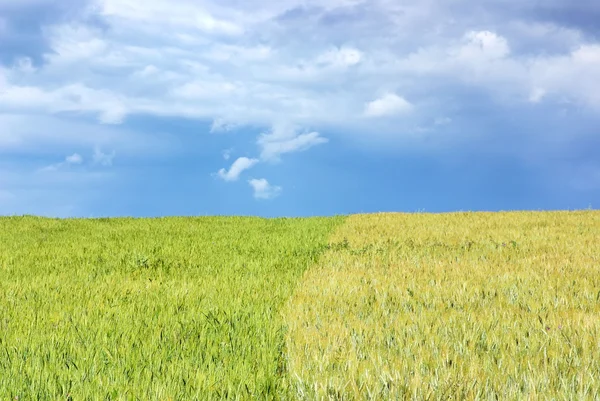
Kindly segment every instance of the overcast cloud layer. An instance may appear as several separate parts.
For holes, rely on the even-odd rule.
[[[215,163],[200,173],[224,185],[249,187],[248,202],[263,202],[286,197],[285,182],[273,183],[268,176],[293,153],[310,163],[310,154],[321,147],[335,153],[340,143],[368,143],[373,152],[394,149],[426,151],[444,146],[468,147],[469,141],[488,135],[491,142],[503,134],[491,128],[494,118],[527,121],[531,138],[519,139],[534,144],[542,138],[548,122],[541,116],[564,116],[567,129],[552,131],[553,140],[542,149],[549,154],[575,140],[593,140],[600,107],[600,1],[507,1],[285,0],[281,1],[103,0],[94,1],[0,0],[0,157],[5,158],[0,169],[0,212],[18,212],[19,197],[28,197],[20,189],[23,181],[37,182],[32,173],[41,170],[56,177],[69,172],[61,193],[73,189],[68,183],[118,176],[113,170],[119,158],[173,157],[189,146],[174,132],[153,132],[133,126],[142,119],[193,119],[209,127],[195,134],[209,137],[238,136],[243,153],[230,149],[215,150]],[[589,154],[586,160],[568,165],[580,173],[573,182],[596,189],[600,168]],[[483,102],[488,105],[487,129],[479,111]],[[486,133],[476,132],[469,121],[479,121]],[[44,164],[36,166],[30,158],[44,156]],[[523,158],[523,149],[515,149],[513,154]],[[252,146],[247,146],[248,135],[253,136]]]

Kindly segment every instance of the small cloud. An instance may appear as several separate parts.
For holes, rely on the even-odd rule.
[[[105,153],[103,153],[101,149],[97,147],[96,147],[94,151],[93,160],[94,164],[97,164],[108,167],[108,166],[112,166],[114,158],[115,158],[116,154],[114,150],[109,154]]]
[[[41,172],[49,172],[56,171],[64,164],[62,163],[58,163],[50,165],[41,168],[38,170],[36,171]]]
[[[218,171],[217,175],[222,179],[226,181],[236,181],[239,177],[242,172],[254,166],[254,165],[260,161],[256,159],[250,159],[246,157],[240,157],[233,163],[228,171],[223,168]]]
[[[271,185],[267,180],[263,178],[264,179],[252,179],[248,181],[248,182],[254,191],[254,197],[257,199],[271,199],[277,197],[281,193],[282,189],[281,187]]]
[[[50,165],[49,165],[38,170],[38,171],[43,172],[56,171],[60,169],[61,167],[71,165],[79,165],[83,163],[83,159],[82,156],[77,153],[74,153],[73,155],[67,156],[63,162],[57,163]]]
[[[81,164],[83,163],[83,159],[82,156],[76,153],[72,154],[74,155],[68,156],[66,157],[65,162],[68,164]]]
[[[353,66],[358,64],[362,61],[363,57],[363,53],[356,49],[346,47],[342,47],[342,48],[330,50],[318,57],[317,62],[318,64],[322,64],[338,68],[343,68]]]
[[[214,120],[211,126],[210,133],[225,132],[231,131],[237,127],[237,124],[228,122],[227,121],[223,119],[218,118]]]
[[[413,108],[412,104],[406,100],[404,98],[392,93],[388,93],[380,98],[366,104],[364,114],[367,117],[380,117],[401,114],[410,112]]]
[[[317,132],[310,132],[297,135],[296,127],[285,125],[275,125],[271,133],[265,134],[261,134],[257,142],[262,149],[261,154],[261,159],[272,161],[279,161],[282,154],[304,151],[316,145],[327,143],[328,139],[323,137]]]
[[[231,156],[233,149],[227,149],[222,152],[222,157],[223,155],[224,160],[229,160]]]
[[[498,35],[493,32],[487,31],[471,31],[464,35],[463,39],[465,43],[459,50],[458,57],[466,61],[475,62],[483,60],[492,60],[504,58],[510,54],[510,48],[507,41],[504,37]]]

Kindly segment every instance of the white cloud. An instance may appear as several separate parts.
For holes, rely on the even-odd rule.
[[[43,27],[50,50],[45,56],[45,63],[32,74],[17,68],[0,72],[0,111],[40,113],[91,113],[105,124],[118,124],[134,113],[213,120],[211,132],[226,131],[245,125],[265,128],[282,121],[302,127],[315,127],[315,131],[277,142],[264,140],[264,157],[276,160],[280,154],[327,141],[316,133],[328,128],[347,134],[371,131],[377,122],[362,117],[389,116],[390,124],[376,127],[397,132],[396,122],[407,118],[406,112],[413,109],[414,126],[446,112],[430,106],[461,85],[476,86],[492,96],[501,95],[516,102],[545,101],[565,98],[575,104],[600,108],[595,48],[599,46],[577,30],[549,24],[528,24],[517,19],[490,21],[488,30],[472,30],[479,12],[456,14],[453,7],[467,7],[465,0],[454,1],[452,7],[440,0],[396,2],[382,0],[363,7],[359,1],[331,0],[285,0],[281,2],[179,1],[175,8],[169,0],[100,0],[86,10],[86,17],[100,16],[108,29],[92,27],[76,21],[60,22]],[[544,38],[561,49],[561,53],[539,51],[524,53],[519,43],[522,38],[540,49]],[[459,109],[469,99],[457,98],[451,110]],[[373,101],[373,94],[387,94]]]
[[[411,111],[413,108],[412,104],[410,103],[402,97],[392,93],[388,93],[377,99],[367,103],[365,106],[364,114],[368,117],[379,117],[395,115],[406,113]]]
[[[94,150],[93,159],[94,164],[98,164],[106,167],[111,166],[116,155],[116,153],[114,150],[109,154],[105,153],[98,147],[97,146]]]
[[[53,52],[45,55],[47,61],[55,65],[65,65],[88,60],[93,59],[103,62],[102,57],[109,55],[110,45],[101,37],[102,33],[98,30],[84,25],[61,24],[46,28],[46,34],[53,46]]]
[[[483,61],[494,60],[505,58],[510,54],[510,49],[507,40],[493,32],[487,31],[470,31],[464,35],[465,44],[459,48],[457,53],[456,58],[467,63],[479,63]]]
[[[150,1],[132,0],[103,0],[99,1],[102,15],[106,18],[119,18],[133,24],[147,24],[153,28],[158,29],[177,28],[184,27],[211,34],[239,35],[244,33],[244,28],[235,22],[213,15],[204,8],[189,1],[180,1],[175,8],[172,3],[166,0],[154,0]]]
[[[37,171],[41,173],[51,172],[56,171],[64,164],[62,163],[58,163],[50,165],[41,168],[38,170]]]
[[[304,151],[316,145],[327,143],[328,139],[323,137],[317,132],[310,132],[299,134],[296,127],[284,124],[276,124],[270,133],[264,133],[260,135],[257,142],[261,149],[261,159],[268,161],[279,161],[282,154]]]
[[[221,97],[225,97],[233,93],[238,89],[236,85],[227,82],[197,81],[193,81],[174,88],[171,93],[176,97],[180,97],[188,100],[191,99],[213,99]]]
[[[58,163],[46,166],[38,170],[40,172],[45,172],[56,171],[65,166],[74,165],[79,165],[83,163],[83,157],[77,153],[67,156],[63,162]]]
[[[582,45],[575,49],[568,55],[563,55],[545,58],[538,58],[530,62],[530,81],[529,85],[532,89],[529,100],[534,102],[551,97],[563,97],[575,102],[580,99],[585,104],[596,109],[600,109],[600,45]]]
[[[96,90],[80,84],[69,84],[57,89],[45,89],[33,86],[23,86],[11,85],[0,93],[0,109],[17,110],[21,111],[51,113],[66,112],[95,112],[99,114],[99,120],[104,123],[113,124],[120,124],[127,113],[127,108],[119,96],[107,90]]]
[[[236,181],[239,177],[242,172],[249,169],[259,162],[257,159],[250,159],[246,157],[240,157],[233,163],[228,171],[224,168],[219,170],[217,174],[221,178],[226,181]]]
[[[74,155],[68,156],[66,157],[65,162],[68,164],[81,164],[83,163],[83,159],[82,156],[76,153],[72,154]]]
[[[233,151],[233,149],[227,149],[222,151],[222,155],[224,160],[229,160]]]
[[[253,46],[244,46],[224,44],[213,44],[210,50],[203,54],[203,57],[211,61],[226,62],[235,64],[268,60],[273,54],[273,50],[271,47],[263,45]]]
[[[271,185],[267,180],[263,178],[264,179],[252,179],[248,181],[248,182],[254,191],[254,197],[257,199],[271,199],[276,197],[281,194],[282,188],[280,187]]]
[[[363,57],[363,53],[357,49],[353,48],[349,48],[343,47],[330,50],[318,56],[317,61],[318,64],[322,64],[336,68],[343,68],[352,66],[356,65],[360,63]]]
[[[234,123],[227,122],[226,120],[219,118],[216,119],[211,123],[210,133],[225,132],[231,131],[237,127],[238,127],[238,125]]]
[[[74,148],[111,147],[126,155],[143,155],[150,156],[164,152],[170,152],[175,149],[175,145],[168,136],[154,136],[127,129],[121,126],[113,126],[99,125],[94,123],[38,114],[7,114],[0,114],[0,155],[5,154],[17,155],[22,154],[55,155]]]

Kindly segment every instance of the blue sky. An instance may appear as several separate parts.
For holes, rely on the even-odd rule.
[[[596,0],[501,0],[371,0],[245,0],[92,0],[0,0],[0,215],[31,214],[62,217],[200,215],[308,216],[387,211],[523,210],[597,208],[600,203],[600,24],[600,3]]]

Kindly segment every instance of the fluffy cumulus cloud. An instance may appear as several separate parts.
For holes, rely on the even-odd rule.
[[[225,181],[236,181],[239,177],[242,172],[251,168],[259,161],[256,159],[252,159],[245,157],[241,157],[234,161],[229,170],[223,168],[218,171],[218,176]]]
[[[252,179],[248,181],[253,190],[255,199],[272,199],[280,195],[282,188],[278,186],[271,185],[267,180],[263,178],[264,179]]]
[[[267,161],[280,161],[281,154],[305,151],[314,146],[328,142],[328,139],[324,138],[317,132],[309,132],[299,133],[297,127],[286,125],[276,124],[270,132],[261,134],[257,142],[261,150],[261,159]]]
[[[407,100],[393,93],[388,93],[377,99],[366,104],[365,109],[365,115],[369,117],[380,117],[400,114],[411,111],[413,107]]]
[[[509,55],[510,50],[506,39],[490,31],[471,31],[464,35],[465,44],[459,48],[456,55],[457,59],[461,60],[468,64],[477,64],[493,60],[502,59]]]

